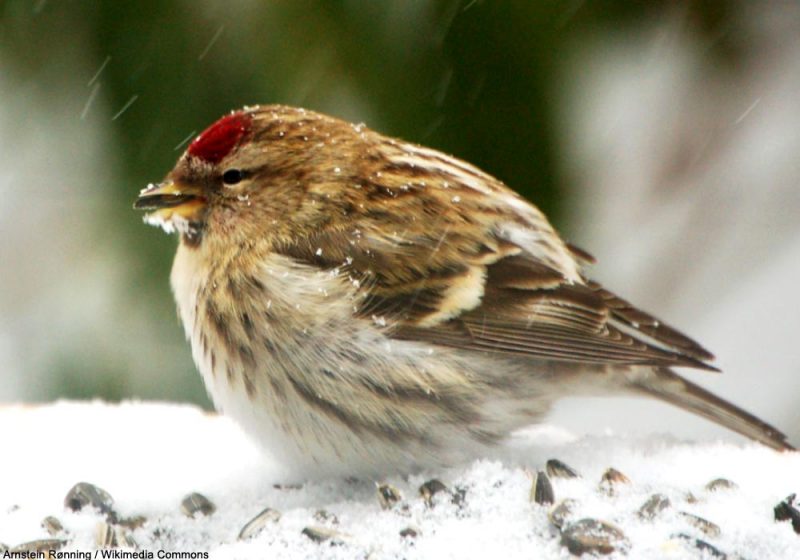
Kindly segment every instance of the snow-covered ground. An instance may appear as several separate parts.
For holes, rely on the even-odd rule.
[[[290,480],[277,459],[265,457],[230,420],[189,406],[149,403],[106,404],[65,402],[46,406],[8,406],[0,408],[0,542],[10,546],[50,537],[40,524],[45,516],[55,516],[67,531],[57,536],[70,540],[63,551],[95,551],[97,527],[105,517],[98,512],[65,510],[64,497],[76,482],[87,481],[107,491],[114,499],[113,511],[122,519],[143,515],[147,521],[129,534],[142,551],[208,552],[208,558],[528,558],[569,558],[558,533],[547,518],[551,507],[530,502],[532,473],[543,469],[547,459],[558,458],[582,474],[581,478],[551,478],[557,502],[568,497],[577,501],[571,521],[587,517],[612,522],[624,532],[630,544],[627,558],[712,558],[692,546],[694,537],[709,542],[730,558],[783,559],[800,558],[800,539],[789,523],[773,521],[773,507],[800,488],[800,453],[777,453],[758,445],[680,441],[668,436],[633,438],[615,434],[581,438],[554,427],[539,427],[516,435],[496,456],[449,469],[384,480],[399,490],[404,499],[389,510],[380,506],[374,481],[321,480],[299,487],[274,485]],[[181,500],[191,492],[200,492],[212,501],[217,510],[207,517],[187,518],[181,511]],[[282,513],[248,541],[236,538],[244,524],[267,506]],[[650,521],[641,520],[636,511],[654,493],[667,495],[672,505]],[[430,506],[419,495],[418,488],[433,477],[443,481],[452,492],[464,492],[460,504],[445,492],[434,495]],[[631,482],[615,485],[612,494],[600,489],[599,480],[609,466],[623,472]],[[336,530],[335,542],[315,543],[301,531],[310,525]],[[719,525],[720,535],[705,534],[679,512],[694,514]],[[705,485],[718,477],[735,482],[736,488],[708,491]],[[400,536],[401,530],[414,527],[418,536]]]

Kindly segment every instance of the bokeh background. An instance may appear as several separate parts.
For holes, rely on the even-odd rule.
[[[113,400],[132,398],[193,402],[210,407],[177,319],[167,280],[176,240],[144,225],[130,206],[139,189],[165,175],[191,137],[228,110],[247,104],[281,102],[326,112],[466,158],[503,180],[543,208],[567,238],[599,258],[592,274],[612,289],[695,336],[717,354],[725,376],[688,373],[694,379],[779,425],[800,444],[800,5],[795,2],[701,1],[630,2],[441,0],[344,1],[77,0],[3,0],[0,9],[0,403],[97,398]],[[670,432],[682,437],[730,436],[704,422],[661,405],[629,399],[573,399],[559,405],[552,420],[580,433],[605,430]]]

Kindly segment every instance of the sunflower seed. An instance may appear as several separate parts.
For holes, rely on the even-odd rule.
[[[67,541],[62,539],[43,539],[26,542],[7,550],[11,558],[16,553],[35,553],[48,554],[48,551],[53,550],[58,550],[67,544]]]
[[[691,546],[703,552],[705,556],[716,558],[723,560],[731,558],[728,555],[709,543],[701,539],[694,538],[686,534],[680,533],[671,536],[673,537],[671,538],[678,539]]]
[[[200,493],[194,492],[184,498],[181,503],[181,510],[187,517],[194,518],[198,513],[204,516],[211,515],[217,509],[210,500]]]
[[[382,509],[387,510],[392,508],[402,500],[402,495],[398,489],[388,484],[379,484],[377,488],[378,499]]]
[[[95,539],[96,545],[100,548],[136,548],[135,542],[124,527],[101,522],[97,526],[95,533]]]
[[[553,507],[548,514],[549,521],[558,529],[561,530],[566,524],[569,519],[573,517],[578,504],[576,500],[572,499],[564,499]]]
[[[260,533],[267,525],[276,523],[280,520],[281,516],[280,512],[271,508],[266,508],[245,524],[238,536],[238,540],[245,540],[253,537]]]
[[[608,482],[614,484],[630,484],[631,480],[625,475],[621,472],[613,468],[608,468],[604,473],[601,478],[601,482]]]
[[[540,470],[536,473],[531,487],[529,499],[531,501],[541,505],[546,505],[553,504],[555,501],[554,491],[551,483],[546,473]]]
[[[800,534],[800,512],[794,504],[796,496],[795,494],[791,494],[780,503],[774,507],[774,517],[775,521],[791,521],[793,529],[796,533]]]
[[[638,511],[639,518],[643,520],[652,520],[663,511],[669,507],[670,507],[671,503],[668,497],[662,494],[654,494],[642,505]]]
[[[581,476],[573,469],[558,459],[549,459],[546,464],[546,471],[549,476],[553,478],[577,478]]]
[[[103,548],[116,547],[116,534],[115,527],[106,523],[100,523],[96,526],[95,533],[95,542],[98,547]]]
[[[400,536],[406,538],[415,538],[419,536],[421,532],[419,528],[412,526],[410,526],[403,529],[399,532]]]
[[[685,499],[687,503],[692,504],[697,504],[701,502],[701,500],[694,495],[694,494],[690,492],[686,492]]]
[[[117,524],[130,530],[135,530],[141,527],[148,521],[146,517],[140,515],[127,518],[118,519]]]
[[[111,522],[115,521],[116,515],[112,509],[114,501],[108,492],[92,484],[85,482],[79,482],[70,489],[64,500],[64,504],[66,508],[72,511],[81,511],[84,507],[89,506],[95,509],[108,517]]]
[[[709,482],[705,487],[706,490],[714,492],[714,491],[733,490],[737,489],[738,485],[734,482],[727,479],[722,478],[718,478]]]
[[[609,554],[616,551],[623,551],[628,549],[630,544],[622,531],[610,523],[594,519],[584,518],[567,526],[562,532],[561,542],[573,555],[581,555],[586,553],[597,554]]]
[[[65,532],[64,528],[60,521],[56,517],[52,516],[48,516],[42,520],[41,524],[43,528],[47,531],[49,535],[53,536],[57,536]]]
[[[418,490],[420,495],[429,507],[433,506],[433,497],[440,492],[448,492],[448,489],[446,485],[438,479],[431,479],[420,486]]]
[[[608,468],[603,474],[599,486],[602,491],[609,495],[614,495],[615,491],[615,488],[622,484],[630,484],[631,480],[625,475],[619,471],[613,468]]]
[[[679,515],[686,520],[689,524],[698,529],[706,535],[710,537],[717,537],[721,534],[721,530],[719,526],[701,517],[685,512],[679,512]]]
[[[342,544],[344,535],[339,532],[329,528],[316,526],[309,526],[302,529],[302,534],[306,536],[314,542],[319,543],[329,541],[333,544]]]

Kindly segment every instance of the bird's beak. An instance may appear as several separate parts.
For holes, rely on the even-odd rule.
[[[180,183],[170,180],[150,185],[141,191],[134,204],[134,209],[145,210],[153,210],[144,217],[150,223],[161,225],[178,221],[193,223],[200,221],[201,215],[206,205],[206,200],[200,188],[187,184]]]

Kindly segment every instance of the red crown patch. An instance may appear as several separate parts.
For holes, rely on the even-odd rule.
[[[210,163],[216,164],[231,152],[249,130],[252,118],[248,113],[236,112],[221,118],[206,129],[190,144],[187,151],[191,155]]]

